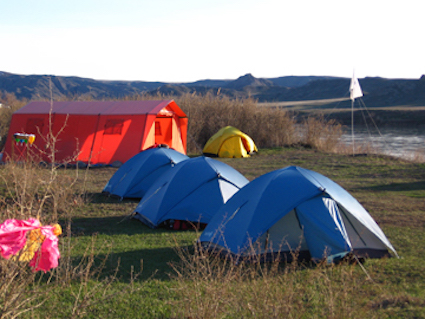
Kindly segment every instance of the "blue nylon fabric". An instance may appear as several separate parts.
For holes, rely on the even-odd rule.
[[[228,249],[235,254],[241,253],[249,247],[250,241],[254,241],[265,232],[279,220],[293,209],[304,201],[322,193],[318,186],[312,183],[301,175],[295,168],[291,168],[282,169],[265,174],[252,181],[240,190],[224,205],[220,209],[210,222],[200,237],[199,241],[211,241]]]
[[[207,226],[199,238],[199,242],[216,244],[225,248],[234,254],[243,254],[247,250],[251,243],[255,241],[279,220],[291,211],[306,202],[314,198],[330,197],[367,227],[391,250],[397,254],[380,228],[366,210],[345,190],[327,177],[315,172],[295,166],[290,166],[263,175],[252,181],[240,190],[224,205],[220,209]],[[325,245],[335,246],[333,254],[350,247],[349,240],[340,215],[328,210],[327,215],[333,215],[326,219],[332,224],[325,226],[316,225],[310,243],[314,241],[314,237],[321,231],[326,232],[330,227],[339,228],[340,235],[332,235],[329,242],[322,240],[322,244],[316,246],[309,244],[316,250],[315,255],[322,257]],[[312,207],[305,219],[310,219],[314,214]],[[321,215],[325,213],[322,202],[321,209]],[[304,207],[309,207],[306,203]]]
[[[152,222],[153,226],[157,226],[164,221],[170,219],[189,220],[187,221],[208,223],[212,217],[224,203],[218,180],[225,180],[234,186],[235,192],[248,183],[247,179],[237,171],[228,165],[213,159],[205,157],[196,157],[181,162],[172,169],[167,171],[156,180],[148,190],[134,211],[143,216]]]
[[[172,149],[162,148],[152,148],[139,153],[132,157],[118,169],[108,182],[103,191],[124,198],[142,198],[148,189],[157,178],[174,165],[184,160],[190,159],[189,157],[179,152]]]
[[[332,212],[330,215],[329,206],[325,205],[324,200],[327,200],[320,196],[307,201],[303,203],[296,208],[298,218],[303,228],[305,238],[312,258],[320,259],[325,258],[331,255],[339,254],[344,252],[351,251],[351,244],[347,235],[344,224],[340,215],[336,204],[331,206]]]
[[[381,229],[375,221],[362,205],[349,193],[339,185],[330,179],[316,172],[298,167],[297,169],[307,178],[313,182],[315,182],[325,189],[326,193],[330,195],[336,202],[347,210],[361,223],[375,234],[387,247],[390,250],[397,256],[397,252],[387,238]]]

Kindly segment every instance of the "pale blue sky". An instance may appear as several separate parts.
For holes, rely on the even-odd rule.
[[[268,78],[291,75],[325,75],[350,77],[355,68],[357,77],[376,76],[392,78],[418,78],[425,73],[423,34],[422,1],[364,0],[351,1],[341,0],[255,0],[21,0],[0,0],[0,71],[22,74],[46,74],[87,77],[96,79],[177,82],[186,82],[204,79],[233,79],[250,72],[256,77]]]

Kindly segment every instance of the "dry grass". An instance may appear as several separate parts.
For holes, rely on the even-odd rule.
[[[178,247],[177,251],[181,260],[180,264],[172,265],[175,271],[176,289],[178,298],[172,302],[176,318],[312,318],[361,318],[370,317],[369,306],[366,299],[363,304],[358,305],[358,299],[354,300],[351,296],[364,293],[364,286],[368,285],[379,294],[379,288],[375,287],[368,274],[362,271],[360,267],[344,262],[338,265],[317,264],[317,265],[296,263],[283,264],[277,260],[267,263],[262,263],[258,260],[252,260],[248,263],[243,262],[237,263],[230,257],[220,258],[216,255],[210,255],[203,247],[195,245],[193,249]]]
[[[0,91],[0,103],[4,106],[0,108],[0,150],[2,149],[5,143],[9,128],[10,122],[12,117],[12,113],[17,110],[24,106],[27,102],[27,100],[20,100],[16,99],[15,95],[7,93],[2,95]]]
[[[292,115],[281,108],[259,107],[254,99],[232,100],[225,96],[208,94],[203,96],[187,94],[177,99],[178,105],[185,111],[189,118],[189,130],[188,153],[199,153],[210,137],[223,127],[230,125],[239,129],[250,136],[259,148],[283,147],[298,144],[304,144],[316,149],[327,151],[333,151],[337,149],[338,140],[342,134],[342,127],[333,121],[326,121],[321,118],[317,119],[312,117],[300,124],[304,128],[300,130]]]
[[[33,273],[26,263],[23,263],[17,260],[17,258],[6,259],[0,258],[0,318],[15,318],[23,314],[41,306],[47,299],[47,297],[45,289],[37,284],[37,275]],[[40,298],[41,294],[45,298]],[[29,290],[31,293],[27,294]]]
[[[424,302],[410,294],[395,294],[369,278],[384,278],[378,273],[382,270],[369,265],[367,275],[361,268],[350,264],[332,265],[309,265],[293,263],[284,265],[274,262],[265,264],[256,262],[235,264],[233,260],[216,258],[209,255],[198,246],[189,249],[182,247],[177,249],[181,262],[173,264],[175,272],[172,289],[174,293],[167,302],[173,305],[174,316],[181,318],[367,318],[379,317],[379,310],[394,307],[422,307]],[[93,209],[86,200],[85,177],[78,169],[67,169],[54,166],[42,167],[32,161],[20,163],[8,163],[0,168],[0,209],[3,221],[8,218],[25,218],[38,216],[44,223],[52,223],[60,218],[64,219],[65,235],[60,240],[62,258],[60,266],[49,275],[40,277],[29,271],[27,266],[10,260],[0,260],[0,302],[3,318],[12,318],[28,312],[55,298],[54,290],[63,293],[72,301],[65,306],[60,298],[50,309],[56,309],[55,317],[80,318],[88,316],[92,310],[121,294],[131,296],[134,291],[132,282],[118,291],[112,288],[116,282],[119,262],[114,271],[108,273],[105,269],[109,254],[103,253],[101,259],[96,253],[108,242],[99,242],[94,235],[87,245],[84,254],[75,257],[74,246],[79,244],[71,231],[71,222],[80,208]],[[231,100],[223,96],[207,96],[187,95],[177,101],[189,117],[190,152],[199,151],[209,137],[225,125],[233,125],[250,135],[260,148],[302,144],[321,150],[334,151],[342,129],[336,123],[318,118],[308,118],[300,128],[289,114],[282,110],[271,108],[259,108],[254,100]],[[271,155],[265,159],[257,158],[239,164],[264,169],[276,161],[280,167],[287,162],[314,165],[321,162],[323,167],[333,166],[330,172],[339,172],[345,176],[342,182],[365,181],[365,176],[352,178],[353,173],[359,174],[364,165],[353,165],[354,157],[330,157],[316,152],[304,157],[298,155],[288,158],[286,153]],[[384,222],[392,217],[381,205],[376,216]],[[365,191],[362,197],[371,208],[375,200],[367,200],[372,191]],[[348,161],[347,167],[355,167],[354,171],[342,172],[343,161]],[[370,167],[367,173],[373,172],[374,176],[379,176],[379,171]],[[388,201],[388,211],[393,209],[394,201]],[[122,304],[129,309],[127,298],[123,298]],[[419,212],[422,207],[419,197],[417,201]],[[419,223],[417,217],[412,223]],[[151,242],[160,240],[159,236]]]
[[[323,116],[317,117],[310,117],[306,119],[303,123],[304,128],[305,132],[304,134],[305,144],[310,146],[315,149],[328,152],[337,152],[340,148],[340,144],[339,140],[343,133],[341,125],[337,123],[333,120],[325,120]]]
[[[70,291],[72,303],[66,307],[59,306],[54,317],[83,318],[89,313],[91,309],[114,297],[118,294],[125,294],[134,291],[133,286],[129,285],[118,292],[110,288],[116,281],[119,268],[119,262],[113,272],[105,276],[106,263],[109,259],[109,253],[98,256],[99,244],[104,250],[109,243],[96,241],[96,235],[92,236],[91,242],[87,244],[86,250],[80,258],[73,257],[75,248],[78,244],[78,239],[73,238],[71,227],[73,217],[78,209],[86,204],[85,196],[76,188],[76,182],[83,184],[83,180],[78,175],[78,169],[65,170],[54,166],[43,167],[30,161],[19,163],[10,162],[0,167],[0,189],[7,191],[0,196],[1,223],[7,219],[27,219],[31,217],[36,217],[44,224],[56,223],[60,219],[64,233],[59,239],[59,244],[61,255],[59,266],[45,275],[32,272],[27,262],[19,262],[19,258],[4,259],[0,257],[0,318],[14,318],[44,305],[46,301],[55,297],[54,293],[57,289]],[[138,274],[132,274],[132,278],[137,278]],[[107,269],[111,266],[108,262]]]
[[[86,204],[87,196],[84,187],[86,180],[86,174],[80,174],[78,167],[67,169],[66,165],[41,165],[38,159],[32,155],[29,147],[25,159],[19,162],[9,161],[0,167],[0,224],[9,219],[20,219],[37,218],[43,225],[61,222],[64,229],[64,237],[60,238],[61,259],[58,267],[45,275],[35,273],[28,267],[29,261],[19,261],[19,256],[8,259],[0,258],[0,318],[14,318],[41,306],[49,299],[53,298],[53,291],[59,287],[63,289],[69,289],[74,300],[71,307],[59,307],[56,313],[57,317],[78,318],[84,318],[92,307],[109,299],[118,293],[107,289],[116,281],[119,263],[113,273],[106,277],[104,273],[105,263],[109,258],[109,254],[104,255],[100,263],[97,257],[98,245],[94,236],[82,257],[78,260],[72,257],[76,241],[72,239],[71,223],[76,211]],[[55,146],[60,134],[54,136],[51,132],[45,137],[47,148],[51,152],[44,154],[54,162],[55,154]],[[120,293],[127,293],[133,289],[131,284]]]

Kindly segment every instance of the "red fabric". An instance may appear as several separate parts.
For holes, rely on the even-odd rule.
[[[181,223],[180,220],[175,220],[173,224],[173,229],[176,230],[180,230]]]
[[[160,144],[166,144],[182,153],[186,154],[187,136],[187,116],[173,100],[164,101],[126,101],[54,102],[53,107],[47,102],[32,102],[14,113],[10,124],[9,135],[5,143],[3,161],[15,160],[19,161],[27,159],[27,155],[36,156],[36,160],[51,161],[41,150],[45,150],[46,144],[46,138],[50,132],[50,122],[53,135],[57,136],[55,162],[75,163],[79,161],[94,164],[111,164],[117,161],[123,163],[141,151],[146,149],[155,143]],[[19,132],[36,134],[36,139],[32,148],[22,147],[16,144],[12,135]],[[160,114],[164,110],[173,114],[175,125],[171,125],[170,118]],[[161,123],[161,135],[155,136],[155,120]],[[111,122],[122,123],[119,130],[110,130]],[[26,132],[27,128],[33,132]]]

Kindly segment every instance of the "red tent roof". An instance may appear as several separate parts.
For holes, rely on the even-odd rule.
[[[186,115],[177,105],[173,100],[143,100],[139,101],[77,101],[53,102],[53,107],[50,102],[43,102],[39,101],[31,102],[14,113],[21,114],[44,114],[49,113],[52,107],[52,113],[57,114],[95,115],[101,114],[104,115],[121,115],[144,114],[158,114],[163,108],[167,107],[179,117],[186,117]]]

